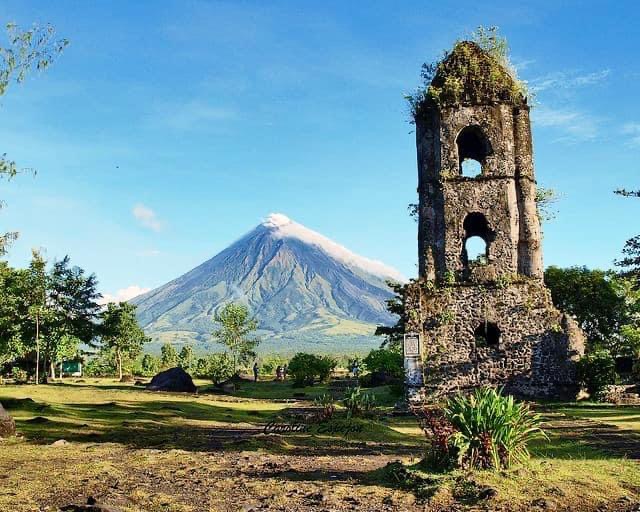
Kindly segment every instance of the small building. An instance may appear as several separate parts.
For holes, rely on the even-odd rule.
[[[62,366],[62,375],[65,375],[75,377],[81,377],[83,370],[83,363],[81,359],[75,359],[67,361],[63,361]]]

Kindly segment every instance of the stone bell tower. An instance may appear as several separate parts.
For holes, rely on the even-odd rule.
[[[521,395],[550,396],[571,394],[574,387],[574,362],[583,351],[583,337],[574,322],[554,308],[548,290],[544,287],[540,227],[536,204],[529,107],[518,83],[501,63],[472,42],[460,42],[440,64],[426,95],[415,111],[419,198],[419,280],[409,286],[405,305],[410,313],[409,329],[421,335],[420,350],[405,366],[413,369],[414,378],[407,383],[434,395],[481,385],[503,385],[510,391]],[[415,379],[416,371],[422,372],[422,381]]]

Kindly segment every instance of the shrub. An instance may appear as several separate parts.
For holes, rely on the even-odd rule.
[[[221,383],[231,378],[234,374],[233,362],[227,353],[215,353],[207,356],[207,357],[198,359],[194,372],[196,377],[209,379],[216,385]]]
[[[603,399],[607,386],[615,383],[616,376],[615,369],[615,361],[609,352],[603,349],[598,349],[582,357],[577,364],[577,376],[578,380],[587,390],[592,398],[599,400]]]
[[[336,360],[328,356],[317,356],[313,354],[303,353],[297,353],[290,361],[288,367],[288,371],[294,380],[294,384],[298,386],[313,385],[316,379],[323,381],[327,380],[336,366]]]
[[[374,410],[376,403],[375,395],[371,393],[362,393],[361,388],[359,387],[347,389],[343,400],[343,404],[347,410],[347,415],[349,418],[353,416],[361,416]]]
[[[365,358],[363,362],[367,370],[373,374],[372,384],[376,384],[378,380],[380,384],[384,384],[386,380],[393,379],[402,379],[404,374],[404,363],[403,356],[399,351],[386,349],[381,349],[377,350],[372,350]]]
[[[88,361],[84,368],[84,375],[88,377],[96,377],[113,376],[116,372],[116,367],[113,359],[109,353],[104,353],[100,352],[94,357]]]
[[[326,420],[332,418],[336,410],[335,401],[332,395],[328,394],[323,394],[315,399],[314,402],[315,405],[323,408],[322,415],[322,419]]]
[[[27,383],[28,379],[28,372],[18,367],[13,367],[11,373],[14,380],[16,384],[22,384]]]
[[[526,404],[516,402],[512,396],[503,396],[501,392],[485,387],[476,390],[469,396],[460,395],[448,400],[443,410],[424,413],[421,419],[422,427],[432,441],[429,457],[441,467],[458,466],[501,470],[526,460],[529,456],[527,444],[537,437],[546,437],[540,426],[540,416],[532,412]]]
[[[266,375],[271,376],[275,375],[278,366],[284,366],[288,360],[283,357],[276,355],[272,355],[264,358],[261,362],[259,371],[261,375]]]

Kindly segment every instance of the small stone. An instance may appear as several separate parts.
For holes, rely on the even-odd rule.
[[[52,443],[51,446],[57,447],[69,445],[70,443],[67,441],[63,439],[61,439]]]

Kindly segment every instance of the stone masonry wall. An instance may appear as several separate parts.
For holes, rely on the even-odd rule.
[[[523,279],[515,283],[502,282],[494,285],[458,284],[430,290],[430,282],[423,281],[411,284],[408,297],[419,297],[420,312],[411,316],[410,328],[423,333],[423,361],[425,385],[428,397],[435,398],[454,391],[463,390],[482,385],[504,386],[507,391],[522,396],[565,397],[575,395],[575,362],[584,351],[584,339],[572,320],[554,308],[548,291],[541,282],[535,279]],[[500,340],[496,346],[478,346],[473,331],[484,322],[495,323],[500,330]]]

